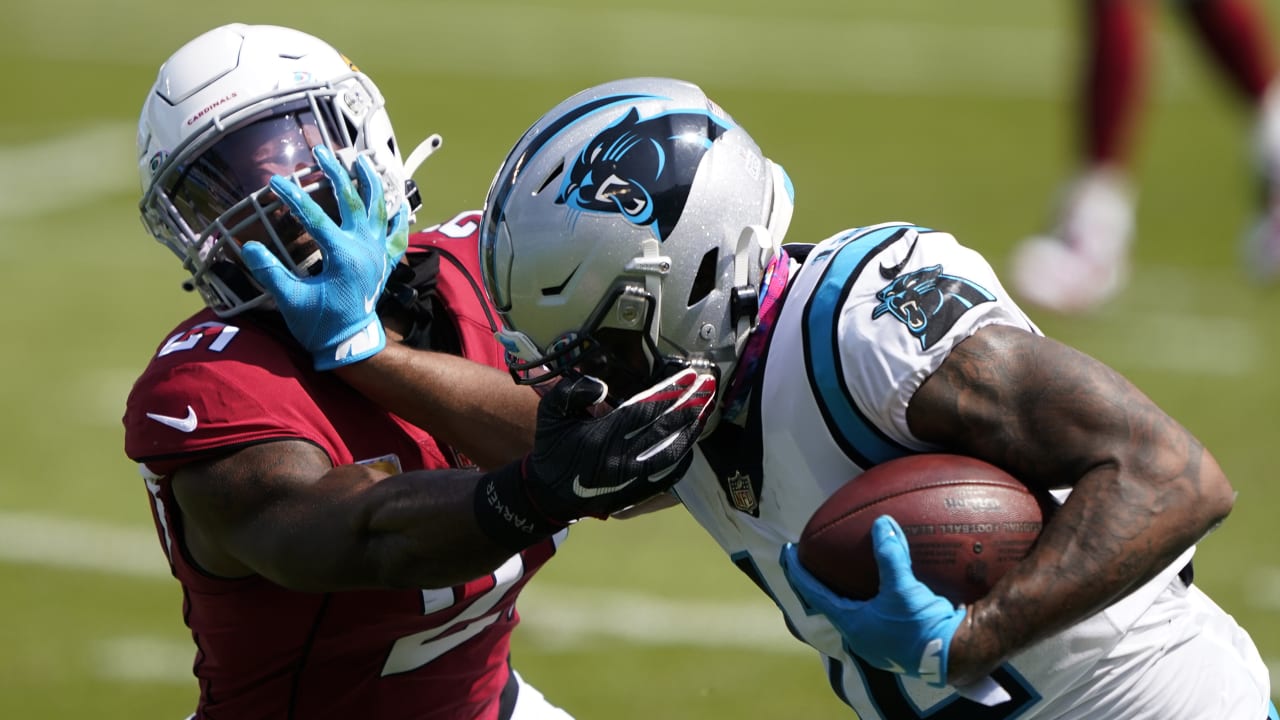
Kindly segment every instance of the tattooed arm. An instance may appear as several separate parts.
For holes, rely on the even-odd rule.
[[[1234,491],[1215,460],[1196,438],[1114,370],[1060,343],[1009,327],[991,325],[959,344],[913,397],[906,414],[913,433],[946,450],[990,461],[1035,487],[1074,487],[1069,498],[1047,524],[1033,552],[969,609],[951,644],[948,681],[958,686],[979,679],[1012,654],[1100,610],[1153,577],[1224,518],[1233,505]]]

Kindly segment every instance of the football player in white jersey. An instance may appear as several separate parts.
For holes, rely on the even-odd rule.
[[[591,387],[591,376],[604,379],[614,412],[588,416],[579,403],[540,410],[539,439],[571,432],[576,452],[595,458],[616,453],[617,463],[554,463],[491,476],[476,504],[489,506],[486,532],[514,543],[553,531],[564,519],[544,498],[593,504],[594,515],[634,500],[638,509],[681,503],[781,610],[790,631],[817,651],[834,691],[864,720],[912,718],[1150,720],[1178,717],[1260,720],[1269,714],[1269,676],[1249,635],[1191,581],[1190,562],[1195,543],[1224,519],[1235,501],[1233,489],[1204,445],[1114,370],[1041,334],[1010,298],[986,260],[944,232],[896,221],[842,231],[815,245],[783,245],[794,198],[790,181],[735,121],[692,84],[671,79],[636,78],[599,85],[567,99],[535,122],[513,147],[490,187],[479,234],[483,278],[503,321],[510,366],[519,382]],[[972,606],[955,608],[912,576],[901,533],[890,518],[876,524],[877,555],[888,580],[868,603],[838,598],[795,562],[793,545],[811,514],[831,493],[867,468],[894,457],[929,451],[960,453],[991,461],[1034,487],[1065,496],[1030,555]],[[701,428],[696,450],[669,464],[691,425],[679,423],[671,444],[634,442],[616,429],[634,403],[677,394],[714,376],[717,406]],[[661,472],[636,472],[636,461],[666,450]],[[686,379],[665,390],[639,392],[667,377]]]

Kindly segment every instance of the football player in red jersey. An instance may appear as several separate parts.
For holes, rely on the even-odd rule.
[[[124,416],[126,453],[142,470],[160,540],[184,595],[183,616],[196,644],[194,670],[201,692],[195,718],[438,718],[552,720],[570,717],[513,672],[508,654],[518,592],[557,549],[569,521],[622,509],[641,497],[592,485],[594,457],[577,451],[573,433],[534,439],[534,413],[574,413],[598,399],[593,385],[564,383],[542,400],[507,375],[489,306],[476,279],[478,213],[466,213],[410,237],[407,229],[417,191],[408,178],[440,140],[434,136],[403,162],[378,88],[346,58],[318,38],[287,28],[233,24],[217,28],[183,45],[161,68],[142,110],[138,139],[144,225],[183,262],[207,307],[170,330],[132,389]],[[630,432],[643,425],[683,440],[646,456],[637,471],[677,460],[686,453],[706,402],[667,392],[632,406],[595,432]],[[364,240],[384,272],[375,288],[336,284],[315,224]],[[299,328],[277,302],[276,292],[317,293],[317,306],[343,310]],[[517,511],[532,501],[563,520],[531,527]],[[288,290],[267,289],[254,275],[294,280]],[[560,478],[571,478],[579,494],[566,496]],[[525,489],[528,478],[549,480],[540,488]]]

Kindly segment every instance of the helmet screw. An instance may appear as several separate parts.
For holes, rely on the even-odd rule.
[[[343,98],[349,110],[358,117],[364,114],[367,104],[367,99],[363,92],[356,89],[352,89],[345,93]]]
[[[704,340],[710,341],[714,338],[716,330],[714,325],[708,323],[702,325],[699,331],[699,336]]]

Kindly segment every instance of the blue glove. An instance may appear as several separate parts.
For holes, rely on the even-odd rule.
[[[340,210],[342,224],[339,228],[318,204],[293,180],[276,174],[269,183],[272,190],[293,213],[320,248],[323,260],[319,273],[301,278],[285,267],[265,246],[255,240],[245,243],[240,252],[253,278],[272,294],[290,332],[311,353],[317,370],[328,370],[367,358],[385,348],[385,333],[376,312],[377,303],[392,270],[406,251],[408,240],[408,209],[403,204],[389,228],[381,178],[367,157],[359,156],[354,166],[360,185],[358,193],[348,174],[328,147],[316,146],[313,153],[321,169],[330,182]]]
[[[780,563],[794,591],[809,608],[823,615],[840,631],[849,650],[876,668],[923,679],[939,688],[946,684],[948,655],[951,640],[965,613],[931,590],[913,575],[907,542],[902,529],[892,517],[885,515],[876,519],[872,527],[872,539],[880,577],[880,592],[869,601],[854,601],[835,594],[799,564],[794,544],[785,544],[780,553]]]

